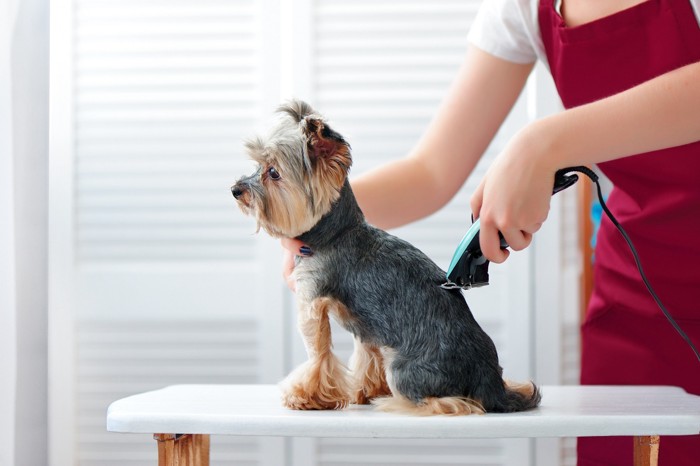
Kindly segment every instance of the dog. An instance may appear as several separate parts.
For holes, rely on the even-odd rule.
[[[269,135],[246,141],[248,155],[259,165],[253,174],[239,179],[230,189],[242,211],[256,219],[258,226],[274,237],[298,238],[311,248],[313,255],[296,258],[294,273],[298,311],[298,327],[308,354],[308,360],[293,371],[280,385],[284,407],[301,410],[341,409],[351,404],[375,404],[380,410],[420,415],[458,415],[491,412],[514,412],[535,408],[542,399],[538,387],[532,382],[519,384],[503,380],[495,344],[475,320],[460,290],[442,289],[446,273],[413,245],[366,223],[347,178],[352,162],[350,145],[307,103],[296,99],[280,107]],[[349,370],[332,352],[330,316],[353,335],[355,345]]]

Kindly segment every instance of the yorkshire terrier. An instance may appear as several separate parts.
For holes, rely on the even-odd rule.
[[[414,246],[367,223],[347,181],[351,163],[350,144],[304,101],[292,101],[278,109],[278,117],[267,138],[258,137],[246,143],[247,152],[259,166],[252,175],[240,179],[230,189],[243,212],[254,217],[258,225],[274,237],[298,238],[311,248],[313,255],[297,258],[294,273],[298,306],[298,324],[309,358],[281,383],[283,404],[290,409],[340,409],[351,403],[366,404],[371,402],[383,410],[424,415],[522,411],[538,406],[541,396],[535,383],[516,384],[503,379],[495,345],[475,320],[460,290],[444,290],[445,272]],[[354,335],[355,347],[349,371],[332,352],[330,316]]]

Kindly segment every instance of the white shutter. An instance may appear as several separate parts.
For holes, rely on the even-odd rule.
[[[259,311],[276,298],[281,304],[281,282],[274,293],[259,292],[264,281],[264,238],[254,235],[255,225],[238,210],[229,190],[235,179],[251,170],[243,151],[243,139],[251,136],[259,123],[266,92],[262,79],[264,64],[262,2],[254,0],[74,0],[75,245],[77,320],[77,460],[82,465],[155,465],[156,444],[149,436],[106,433],[104,423],[107,404],[124,396],[177,383],[260,383],[270,371],[263,367],[271,357],[262,343],[269,326],[261,319],[277,320],[282,314],[281,305],[265,314]],[[212,464],[272,465],[264,439],[213,438]]]
[[[251,133],[261,93],[258,83],[260,54],[254,0],[189,2],[78,0],[76,4],[76,95],[75,99],[78,260],[88,262],[97,261],[250,260],[253,242],[249,226],[239,221],[228,194],[232,174],[242,172],[241,139]]]
[[[317,459],[319,464],[331,466],[375,465],[435,466],[450,465],[473,466],[493,466],[505,464],[500,442],[494,439],[472,440],[458,442],[445,440],[420,440],[386,439],[366,441],[351,439],[328,439],[323,441],[319,448]]]

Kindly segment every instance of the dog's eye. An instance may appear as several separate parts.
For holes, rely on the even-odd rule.
[[[269,167],[267,171],[268,175],[271,179],[276,180],[280,178],[280,174],[279,173],[276,169],[275,167]]]

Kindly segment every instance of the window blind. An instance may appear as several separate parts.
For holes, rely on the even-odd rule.
[[[251,134],[262,91],[259,76],[261,54],[255,0],[203,0],[198,2],[149,0],[75,0],[75,94],[77,253],[81,261],[251,260],[252,243],[251,226],[236,210],[228,192],[232,175],[244,172],[241,139]]]

